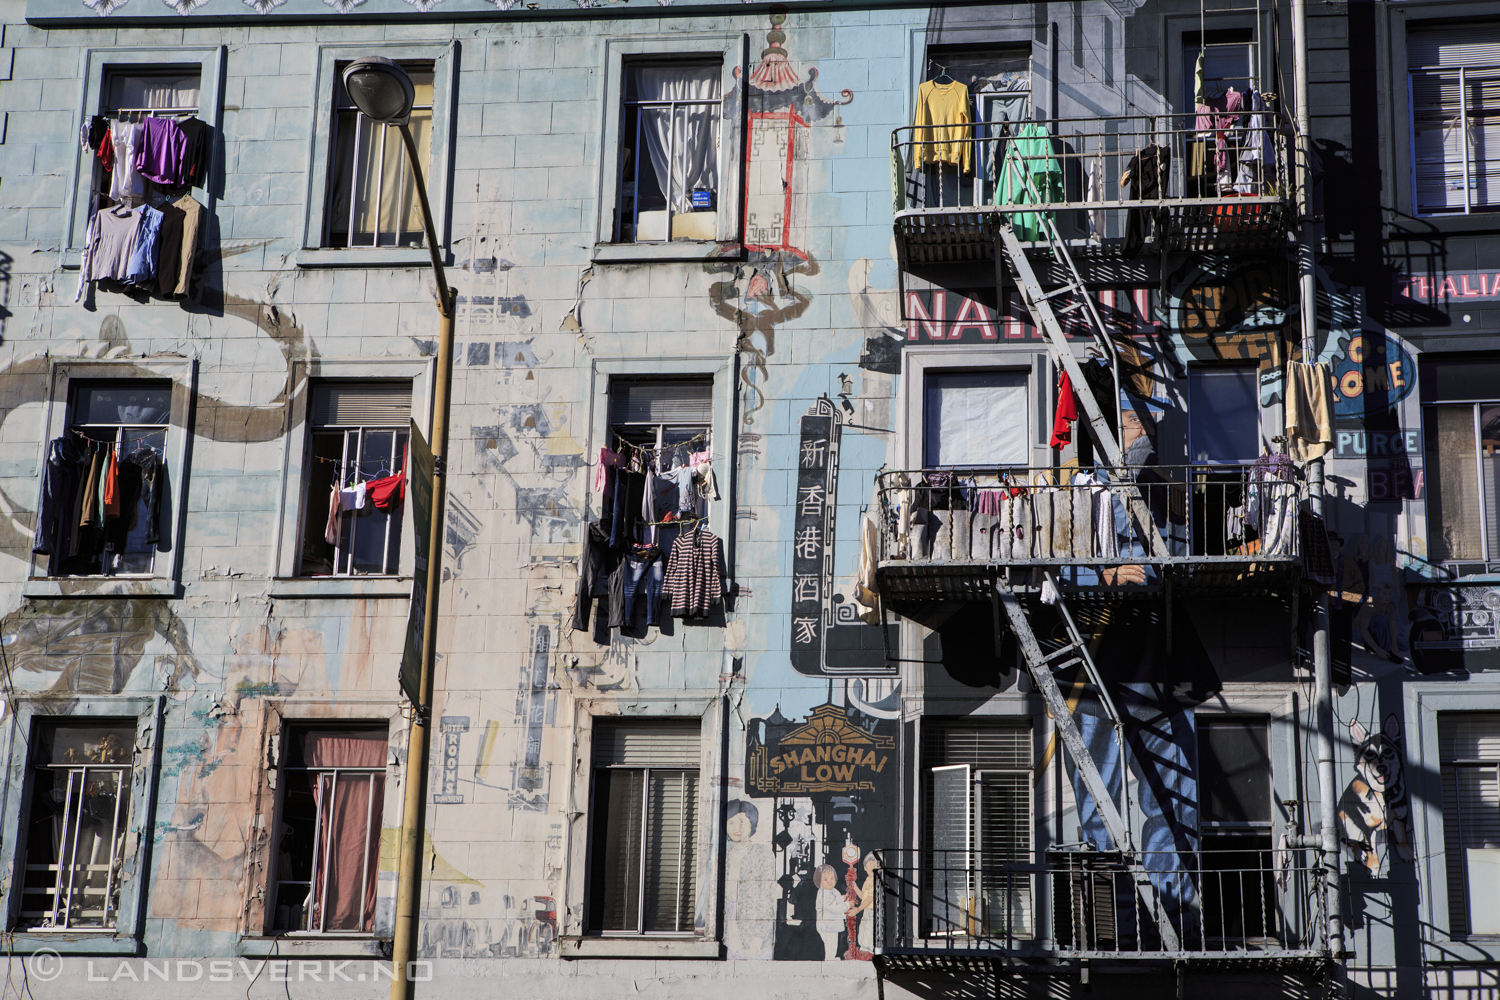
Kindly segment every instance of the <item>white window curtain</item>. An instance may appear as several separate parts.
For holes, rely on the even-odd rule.
[[[696,190],[718,192],[718,151],[714,140],[719,109],[716,103],[675,108],[642,108],[642,129],[651,162],[660,190],[667,195],[673,212],[691,212],[691,193]],[[701,67],[640,67],[635,70],[636,100],[643,102],[715,101],[719,98],[720,66]]]
[[[198,108],[200,96],[201,73],[194,71],[180,74],[120,74],[110,77],[109,96],[107,111],[118,109],[159,109],[194,110]]]
[[[1027,372],[963,372],[927,375],[924,429],[924,465],[928,467],[979,467],[1028,464],[1029,450],[1027,431]]]

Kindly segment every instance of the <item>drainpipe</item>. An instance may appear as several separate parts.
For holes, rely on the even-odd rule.
[[[1328,949],[1337,960],[1344,952],[1339,885],[1339,845],[1335,823],[1334,746],[1329,628],[1329,601],[1326,592],[1320,595],[1314,609],[1313,653],[1315,680],[1315,712],[1317,731],[1317,771],[1319,787],[1320,840]],[[1312,363],[1318,357],[1315,268],[1315,237],[1312,218],[1312,186],[1306,0],[1292,0],[1296,129],[1297,206],[1300,224],[1297,251],[1301,312],[1301,337],[1304,362]],[[1324,460],[1318,457],[1307,463],[1306,473],[1311,511],[1321,517],[1324,513]]]

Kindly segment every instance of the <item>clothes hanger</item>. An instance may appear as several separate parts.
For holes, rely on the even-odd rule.
[[[948,72],[945,66],[937,63],[933,60],[928,61],[939,70],[939,73],[931,78],[932,82],[943,84],[950,84],[955,82],[953,78]]]

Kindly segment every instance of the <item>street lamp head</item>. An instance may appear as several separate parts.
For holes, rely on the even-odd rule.
[[[343,71],[344,86],[354,104],[367,117],[379,124],[403,126],[409,122],[415,96],[414,87],[407,74],[398,63],[385,57],[369,56],[352,61]]]

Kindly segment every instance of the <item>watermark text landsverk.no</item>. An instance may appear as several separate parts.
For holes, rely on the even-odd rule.
[[[350,983],[394,980],[394,971],[389,961],[373,960],[291,959],[88,959],[81,963],[66,963],[58,953],[48,948],[31,953],[25,960],[26,969],[32,981],[51,982],[65,976],[88,982],[226,982],[263,979],[275,982],[293,982]],[[432,963],[424,961],[414,961],[407,964],[407,979],[420,982],[432,980]]]

